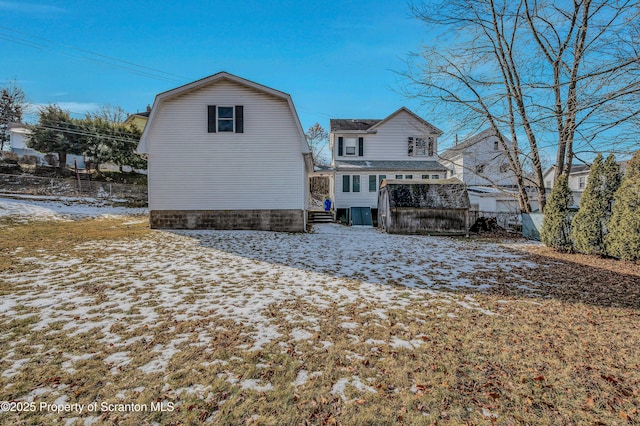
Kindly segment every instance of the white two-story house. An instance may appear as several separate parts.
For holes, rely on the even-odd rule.
[[[443,132],[406,108],[402,107],[384,119],[330,119],[330,145],[332,156],[331,165],[334,171],[331,187],[332,196],[337,219],[346,223],[367,225],[372,223],[372,217],[376,217],[379,187],[383,179],[404,179],[415,180],[444,179],[448,170],[437,161],[437,142]]]

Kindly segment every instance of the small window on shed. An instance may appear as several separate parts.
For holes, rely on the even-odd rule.
[[[403,179],[403,175],[395,175],[395,179]]]
[[[405,179],[413,179],[413,175],[405,175]]]
[[[424,173],[421,177],[423,180],[428,179],[429,179],[429,175],[424,175]]]
[[[440,179],[440,175],[436,174],[430,176],[432,177],[430,178],[435,179]]]
[[[379,185],[385,178],[386,180],[386,175],[379,175],[378,177],[378,181]]]

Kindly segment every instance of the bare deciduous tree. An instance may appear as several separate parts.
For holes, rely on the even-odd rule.
[[[328,160],[325,156],[328,142],[328,132],[318,123],[316,123],[309,128],[305,135],[312,153],[314,164],[319,165],[328,165]]]
[[[420,97],[438,111],[447,112],[459,122],[479,128],[488,125],[499,134],[499,129],[507,129],[513,145],[501,141],[508,161],[516,176],[521,210],[530,211],[526,188],[532,184],[537,188],[542,209],[545,203],[545,186],[542,174],[541,150],[550,146],[557,148],[555,163],[557,173],[569,174],[574,153],[628,148],[620,139],[625,127],[640,115],[640,66],[638,48],[639,33],[637,19],[640,14],[640,8],[636,2],[628,0],[564,0],[559,2],[534,0],[448,0],[411,5],[412,13],[434,30],[445,30],[444,45],[435,42],[410,58],[408,76],[411,83],[407,93]],[[527,162],[531,165],[533,182],[528,179],[523,171]]]

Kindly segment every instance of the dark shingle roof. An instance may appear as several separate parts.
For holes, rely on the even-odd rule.
[[[366,130],[383,120],[377,119],[330,119],[330,132],[341,131],[362,131]]]
[[[336,170],[370,170],[393,171],[446,171],[448,169],[436,161],[381,161],[335,160],[335,166]]]
[[[572,164],[571,171],[571,173],[578,173],[586,171],[589,171],[591,166],[586,164]]]

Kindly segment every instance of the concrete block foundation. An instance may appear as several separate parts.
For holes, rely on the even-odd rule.
[[[304,219],[305,212],[301,210],[150,210],[150,226],[154,229],[205,229],[228,230],[260,230],[286,232],[305,232]]]

